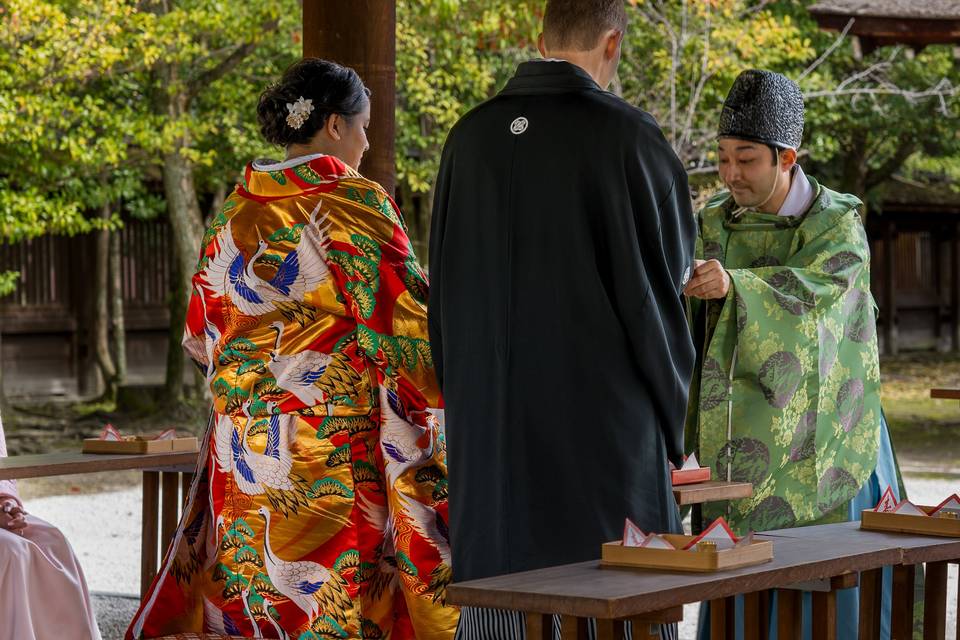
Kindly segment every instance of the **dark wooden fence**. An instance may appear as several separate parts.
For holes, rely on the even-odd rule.
[[[46,236],[14,244],[0,244],[0,271],[19,271],[20,275],[14,292],[0,299],[0,331],[2,335],[0,364],[3,368],[5,389],[11,394],[30,393],[76,394],[84,391],[83,373],[91,356],[88,346],[94,267],[93,235],[71,237]],[[135,382],[155,382],[162,377],[169,319],[167,304],[172,274],[172,252],[170,230],[165,221],[133,221],[127,221],[120,233],[122,284],[130,373]]]

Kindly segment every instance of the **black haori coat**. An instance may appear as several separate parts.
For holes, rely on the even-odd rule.
[[[583,69],[561,60],[523,63],[502,92],[461,119],[448,136],[436,187],[430,248],[429,336],[445,399],[454,580],[460,581],[597,558],[601,543],[620,538],[626,516],[648,531],[681,531],[666,461],[681,461],[688,386],[695,358],[681,293],[691,268],[696,231],[685,172],[652,117],[600,88]]]

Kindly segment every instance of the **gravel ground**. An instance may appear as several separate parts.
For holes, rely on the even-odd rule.
[[[139,576],[141,494],[138,488],[102,492],[28,498],[27,507],[30,512],[60,527],[71,542],[85,569],[87,581],[94,597],[104,640],[119,640],[138,604]],[[951,493],[960,491],[960,477],[953,475],[940,477],[907,476],[905,480],[911,499],[919,504],[935,504]],[[699,605],[689,605],[685,608],[680,637],[684,640],[694,640]],[[957,602],[957,566],[951,564],[948,602]],[[947,637],[953,637],[956,620],[954,607],[948,607],[949,615]],[[30,489],[28,485],[23,493],[29,495]]]

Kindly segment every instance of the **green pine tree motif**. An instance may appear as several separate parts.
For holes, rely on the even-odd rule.
[[[360,565],[360,555],[358,550],[354,549],[349,549],[340,554],[333,565],[334,570],[341,574],[342,574],[348,571],[358,569]]]
[[[379,291],[380,281],[380,276],[378,262],[363,256],[351,256],[351,265],[355,274],[374,292]]]
[[[426,304],[428,297],[428,286],[422,270],[414,258],[408,258],[405,262],[405,269],[403,275],[403,279],[406,289],[414,299],[422,304]]]
[[[380,483],[381,475],[374,464],[364,460],[355,460],[353,466],[354,483],[362,483],[366,482],[373,483]]]
[[[354,492],[342,482],[333,478],[324,478],[315,480],[311,488],[307,493],[307,497],[311,499],[332,496],[337,496],[350,499],[354,498]],[[337,449],[331,457],[332,458],[339,455],[339,449]],[[349,454],[349,447],[347,452]]]
[[[360,250],[364,256],[376,262],[380,261],[382,254],[381,248],[376,241],[369,237],[364,235],[355,233],[350,236],[352,244]]]
[[[269,429],[269,420],[265,419],[260,419],[250,426],[247,432],[248,437],[252,437],[268,433]]]
[[[267,239],[271,242],[288,242],[298,244],[301,238],[304,223],[299,223],[291,227],[282,227],[273,232]]]
[[[421,360],[426,368],[433,368],[433,363],[432,352],[430,344],[427,340],[419,339],[414,339],[416,348]]]
[[[226,394],[226,400],[225,409],[229,414],[239,410],[243,404],[249,397],[249,393],[247,390],[240,387],[234,387]]]
[[[237,371],[238,375],[244,375],[250,373],[256,373],[262,375],[267,372],[266,363],[260,359],[249,359],[240,366]]]
[[[397,561],[397,565],[399,569],[410,576],[415,577],[418,575],[418,570],[415,564],[411,561],[409,557],[401,551],[397,551],[395,555]]]
[[[349,463],[351,459],[351,446],[349,442],[335,449],[328,457],[325,465],[329,468],[335,468]]]
[[[376,297],[372,288],[365,283],[355,280],[351,280],[346,283],[346,290],[353,297],[362,318],[369,319],[375,311],[376,305]]]
[[[407,368],[412,369],[416,368],[418,363],[419,353],[417,346],[416,339],[401,335],[396,337],[400,350],[403,355],[403,363]]]
[[[280,267],[284,260],[278,255],[271,253],[262,254],[256,261],[254,265],[266,265],[275,269]]]
[[[379,335],[378,340],[384,359],[392,370],[403,366],[403,360],[404,356],[397,338],[393,336]]]
[[[323,183],[322,177],[307,164],[301,164],[294,167],[293,170],[300,179],[309,184],[318,185]]]
[[[275,378],[271,377],[263,377],[256,382],[253,388],[253,393],[258,397],[269,399],[276,399],[285,394],[285,393],[277,384]]]
[[[334,404],[341,404],[355,392],[356,388],[362,381],[362,376],[353,367],[349,356],[345,352],[335,350],[331,356],[331,360],[316,384]]]
[[[218,377],[212,384],[212,389],[216,397],[223,398],[234,388],[222,377]]]
[[[375,357],[379,350],[379,334],[362,324],[358,324],[357,329],[357,341],[360,349],[370,356]]]
[[[346,196],[348,199],[361,204],[364,204],[364,200],[357,189],[354,187],[349,187],[347,190]]]
[[[348,278],[354,277],[355,273],[351,254],[343,251],[330,249],[327,253],[326,257],[328,262],[339,267],[345,276]]]

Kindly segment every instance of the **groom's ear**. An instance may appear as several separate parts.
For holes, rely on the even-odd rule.
[[[604,55],[606,60],[611,60],[615,58],[623,40],[624,32],[617,30],[610,30],[604,37]]]
[[[548,58],[546,51],[545,44],[545,40],[542,31],[538,36],[538,40],[537,47],[540,53],[543,58]]]

